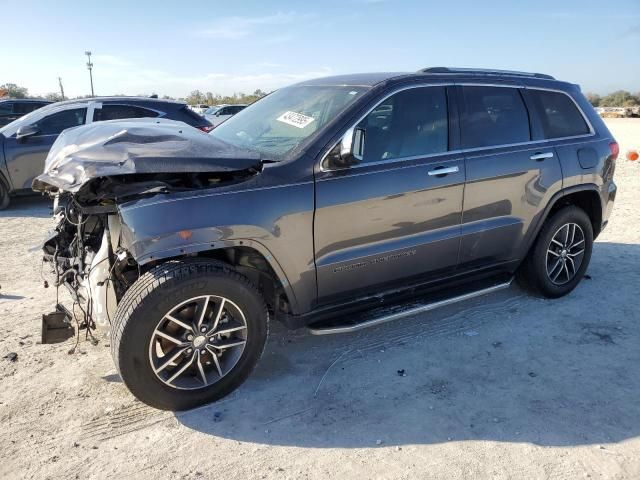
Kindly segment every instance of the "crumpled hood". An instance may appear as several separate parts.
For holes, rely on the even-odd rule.
[[[33,181],[32,189],[43,192],[57,189],[75,193],[86,183],[94,178],[129,174],[223,172],[240,171],[260,167],[260,156],[255,152],[238,148],[223,142],[210,135],[178,121],[150,119],[133,119],[98,122],[65,130],[54,143],[46,159],[44,172]]]

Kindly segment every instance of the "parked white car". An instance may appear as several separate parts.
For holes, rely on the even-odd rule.
[[[203,115],[206,110],[210,108],[210,106],[206,104],[198,104],[194,105],[190,105],[191,110],[199,114],[199,115]]]
[[[238,104],[236,105],[217,105],[205,110],[204,114],[205,118],[211,122],[215,127],[222,123],[229,118],[248,106],[244,104]]]

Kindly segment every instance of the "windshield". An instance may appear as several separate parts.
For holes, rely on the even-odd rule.
[[[284,88],[273,93],[244,109],[214,129],[211,135],[225,142],[241,148],[246,148],[259,152],[263,158],[277,161],[285,159],[288,153],[317,132],[364,92],[368,87],[338,86],[318,86],[303,85]]]

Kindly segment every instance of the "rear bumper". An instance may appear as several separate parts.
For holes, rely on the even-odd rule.
[[[604,204],[602,220],[601,229],[602,231],[607,225],[614,205],[617,192],[617,186],[612,179],[608,184],[605,192],[604,192]]]

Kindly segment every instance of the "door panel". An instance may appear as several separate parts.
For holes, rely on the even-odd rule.
[[[548,200],[562,186],[562,174],[556,152],[553,147],[543,142],[532,143],[530,120],[531,116],[520,89],[513,86],[468,86],[457,87],[460,116],[461,142],[465,150],[466,181],[462,225],[462,238],[458,267],[463,270],[520,259],[525,238],[534,222]]]
[[[6,139],[4,143],[6,163],[12,185],[14,190],[27,189],[31,189],[32,180],[43,172],[45,160],[51,147],[58,135],[35,135],[22,142],[18,142],[14,136]]]
[[[7,169],[14,189],[31,189],[32,180],[43,172],[46,158],[51,147],[61,132],[65,129],[85,124],[87,108],[68,108],[48,115],[35,121],[32,125],[38,129],[39,133],[18,141],[15,134],[5,140],[5,156]]]
[[[337,298],[341,292],[346,296],[359,292],[373,291],[387,283],[433,275],[440,270],[455,267],[460,241],[460,223],[464,182],[464,163],[461,157],[448,156],[444,158],[412,162],[414,164],[382,169],[374,168],[367,172],[327,173],[316,182],[315,245],[319,304]],[[437,166],[458,167],[458,172],[442,177],[429,176],[428,171]]]
[[[518,259],[521,254],[520,248],[533,220],[542,210],[552,195],[560,189],[562,177],[559,161],[553,147],[523,147],[505,147],[473,154],[469,153],[466,157],[466,182],[462,226],[462,240],[459,263],[460,268],[468,268]],[[534,159],[537,154],[551,154],[551,157],[540,160]]]
[[[365,137],[361,164],[347,169],[316,172],[316,210],[314,226],[315,252],[319,303],[330,303],[350,296],[383,291],[391,286],[395,288],[434,276],[442,270],[455,268],[460,244],[460,227],[465,176],[464,162],[461,153],[448,153],[458,137],[452,138],[449,117],[450,99],[445,88],[440,86],[417,86],[406,88],[385,97],[356,125]]]

